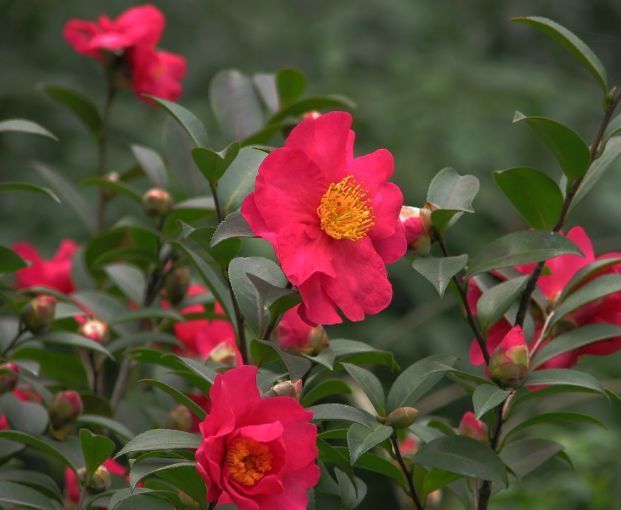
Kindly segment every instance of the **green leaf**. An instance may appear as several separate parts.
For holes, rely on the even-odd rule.
[[[42,126],[32,121],[24,119],[8,119],[0,122],[0,133],[7,132],[21,133],[37,135],[48,137],[57,142],[58,138],[48,130]]]
[[[175,505],[168,501],[154,496],[150,496],[146,494],[132,494],[122,500],[118,505],[114,506],[114,510],[142,510],[146,509],[153,510],[175,510]]]
[[[215,246],[224,240],[236,237],[254,237],[254,233],[250,228],[247,222],[239,210],[229,213],[218,226],[210,242],[210,246]]]
[[[604,94],[608,93],[608,87],[605,69],[600,60],[584,42],[569,30],[557,23],[544,17],[537,17],[516,17],[511,19],[514,21],[527,24],[536,28],[554,40],[562,46],[573,56],[584,65],[589,72],[593,75],[600,85]]]
[[[444,487],[463,477],[461,474],[453,473],[438,469],[430,469],[426,474],[423,483],[423,488],[424,494],[428,495],[433,492]]]
[[[142,202],[142,195],[131,186],[121,181],[114,181],[104,177],[90,177],[79,182],[81,186],[96,186],[115,193],[123,194],[135,202],[140,203]]]
[[[11,430],[0,431],[0,439],[5,439],[23,444],[34,448],[53,457],[65,466],[70,468],[75,472],[77,469],[76,465],[63,453],[57,447],[37,437],[22,432]]]
[[[302,406],[307,407],[321,400],[333,395],[342,395],[351,393],[351,390],[345,382],[337,379],[328,379],[321,382],[309,389],[305,389],[304,395],[302,401]]]
[[[90,233],[95,233],[95,219],[94,208],[86,202],[84,198],[73,184],[67,179],[41,163],[35,162],[34,167],[38,174],[45,180],[58,196],[62,199],[63,203],[68,205],[75,213],[78,218]]]
[[[11,273],[23,268],[27,267],[29,265],[22,258],[13,251],[5,247],[0,245],[0,273]]]
[[[556,121],[542,117],[527,117],[520,112],[516,112],[513,121],[515,123],[523,121],[527,122],[554,154],[567,178],[571,182],[582,177],[586,172],[590,163],[590,152],[588,146],[581,137],[568,127]]]
[[[491,242],[478,254],[470,259],[468,274],[470,276],[495,269],[541,261],[561,255],[568,254],[582,255],[581,251],[568,239],[560,234],[543,231],[529,231],[510,233]]]
[[[564,301],[568,295],[572,293],[594,277],[605,271],[613,265],[621,264],[621,257],[607,257],[595,261],[583,267],[578,271],[574,275],[565,286],[558,299],[558,301]]]
[[[255,339],[250,343],[250,352],[253,363],[260,365],[279,358],[281,359],[287,369],[292,380],[300,379],[311,369],[312,365],[310,360],[301,356],[291,354],[281,350],[274,342]]]
[[[496,183],[531,227],[538,229],[551,230],[560,217],[563,201],[563,197],[561,191],[556,183],[541,171],[531,168],[519,167],[492,173]]]
[[[214,186],[224,174],[228,168],[232,163],[238,154],[240,149],[239,143],[234,142],[220,152],[215,151],[204,147],[197,147],[192,150],[192,157],[196,165],[206,179]]]
[[[352,364],[344,363],[342,365],[348,373],[356,382],[361,388],[379,414],[382,415],[385,413],[385,397],[384,390],[380,381],[373,373],[361,367]]]
[[[206,415],[205,410],[188,397],[183,393],[175,388],[161,381],[150,379],[144,379],[138,382],[149,384],[161,390],[171,396],[174,400],[188,408],[192,413],[202,420],[204,419]]]
[[[275,114],[269,119],[268,124],[276,123],[291,116],[300,115],[315,110],[326,110],[353,109],[356,105],[350,99],[343,96],[335,95],[319,96],[305,98],[283,108]]]
[[[493,384],[482,384],[475,389],[472,397],[475,415],[477,419],[481,419],[487,412],[501,404],[506,400],[510,393],[510,391],[504,390]]]
[[[262,151],[248,147],[245,147],[240,150],[238,155],[227,170],[219,182],[217,192],[223,214],[227,215],[240,208],[245,197],[254,189],[255,181],[259,167],[267,155]]]
[[[567,332],[556,337],[539,350],[531,361],[530,366],[532,371],[547,361],[557,356],[567,352],[573,351],[581,347],[597,342],[612,338],[621,336],[621,327],[611,324],[597,323],[599,324],[588,324],[582,327]]]
[[[352,510],[359,506],[365,498],[367,491],[366,484],[360,479],[356,477],[350,478],[348,475],[337,468],[335,468],[334,472],[337,480],[341,502],[341,508],[344,510]]]
[[[551,412],[537,415],[527,419],[516,426],[507,433],[505,437],[504,442],[510,437],[516,433],[531,427],[542,424],[555,423],[566,425],[570,423],[584,423],[593,424],[605,429],[608,428],[601,421],[589,415],[573,412]]]
[[[104,436],[94,434],[87,429],[82,428],[79,433],[81,447],[84,458],[86,471],[86,481],[90,480],[94,473],[113,452],[115,447],[114,442],[110,439]]]
[[[518,478],[522,478],[528,474],[561,451],[563,446],[555,442],[544,439],[525,439],[508,444],[499,454],[503,462],[515,473]]]
[[[63,497],[56,483],[51,477],[33,470],[9,469],[3,468],[5,469],[0,470],[0,480],[4,480],[21,484],[36,490],[54,499],[60,503],[63,501]]]
[[[168,188],[168,176],[165,164],[161,156],[156,152],[150,148],[138,145],[131,145],[130,147],[135,158],[145,174],[154,186],[164,188]]]
[[[212,109],[220,127],[225,134],[234,139],[241,140],[261,129],[264,121],[262,108],[260,100],[249,77],[236,70],[231,69],[218,72],[211,81],[209,89],[209,98]]]
[[[117,263],[107,265],[104,269],[108,276],[121,291],[131,300],[135,303],[142,303],[144,299],[146,286],[145,276],[142,271],[133,266],[127,264]]]
[[[421,446],[414,458],[415,463],[470,477],[506,484],[507,480],[506,469],[499,457],[490,447],[478,441],[465,437],[456,435],[439,437]]]
[[[95,138],[98,139],[101,129],[101,117],[96,107],[90,99],[75,91],[63,87],[47,85],[42,88],[48,96],[56,102],[64,106],[74,113],[84,124]]]
[[[464,254],[462,255],[447,257],[424,257],[416,258],[412,264],[412,268],[432,284],[440,296],[443,296],[446,289],[452,278],[464,268],[468,261],[468,255]]]
[[[456,357],[449,355],[434,355],[418,361],[413,364],[401,373],[394,382],[387,396],[387,411],[390,412],[399,407],[408,406],[414,406],[416,402],[436,384],[442,379],[446,373],[452,370],[452,367],[457,360]]]
[[[79,358],[74,354],[38,348],[21,347],[11,353],[13,359],[34,361],[38,363],[42,374],[63,383],[68,387],[75,388],[80,388],[86,384],[86,374],[83,366]]]
[[[576,206],[580,203],[602,177],[605,173],[618,158],[621,154],[621,137],[614,137],[607,143],[603,152],[592,164],[584,176],[576,193],[569,207],[569,213],[574,210]]]
[[[350,462],[351,466],[355,465],[360,456],[376,446],[390,438],[393,432],[391,427],[377,423],[370,427],[357,423],[353,423],[348,430],[347,439],[348,446],[350,453]]]
[[[530,276],[526,275],[508,280],[500,283],[484,291],[477,303],[477,313],[480,325],[485,331],[499,320],[509,309],[521,293],[525,286]]]
[[[121,423],[113,419],[102,416],[96,415],[83,414],[78,417],[77,422],[80,425],[88,425],[94,427],[102,427],[107,429],[118,437],[122,442],[126,442],[130,440],[135,436],[134,433]]]
[[[327,420],[348,421],[360,424],[369,427],[373,427],[378,423],[376,418],[367,412],[345,404],[328,403],[330,404],[321,404],[310,407],[308,410],[314,413],[313,421],[323,421]]]
[[[252,82],[260,97],[271,114],[277,111],[279,107],[279,102],[278,93],[276,89],[276,85],[275,74],[271,73],[257,73],[252,76]]]
[[[0,182],[0,192],[22,191],[26,192],[30,192],[42,194],[51,198],[58,203],[62,203],[60,199],[56,193],[47,187],[35,185],[30,183],[18,182]]]
[[[131,475],[131,484],[133,488],[141,481],[150,476],[154,475],[167,481],[194,499],[199,503],[203,502],[205,498],[206,487],[204,482],[198,473],[194,462],[181,461],[175,458],[156,458],[148,457],[143,459],[138,459],[132,464]]]
[[[589,282],[568,296],[563,302],[559,303],[550,322],[550,326],[554,325],[564,317],[585,305],[609,295],[621,291],[621,274],[608,274],[599,277]]]
[[[196,146],[206,146],[208,143],[208,138],[207,133],[203,124],[194,114],[184,107],[174,102],[152,96],[145,95],[163,108],[175,119],[188,134]]]
[[[246,274],[256,289],[262,306],[268,309],[272,318],[277,317],[296,305],[300,302],[300,297],[298,292],[287,287],[283,287],[279,285],[275,285],[265,280],[258,276],[251,273]]]
[[[43,335],[39,335],[33,338],[34,340],[46,343],[76,348],[100,353],[112,359],[113,357],[107,349],[99,343],[95,341],[78,334],[66,331],[51,331]]]
[[[280,107],[285,107],[297,100],[303,93],[307,85],[305,77],[300,71],[293,69],[280,69],[277,73],[275,78]]]
[[[38,435],[45,432],[49,424],[48,413],[46,409],[40,404],[35,402],[23,402],[11,393],[6,393],[0,399],[0,410],[5,416],[11,429],[23,432],[27,434]]]
[[[153,429],[138,435],[126,444],[114,458],[133,453],[149,451],[161,451],[181,449],[185,449],[196,450],[201,443],[201,439],[199,435],[175,430],[163,429]]]
[[[399,367],[394,358],[394,354],[388,351],[380,350],[366,343],[354,340],[344,339],[330,339],[330,348],[337,360],[342,361],[346,361],[355,364],[382,364],[394,369]]]
[[[441,170],[432,180],[429,187],[427,197],[427,201],[441,209],[444,209],[467,212],[474,212],[472,202],[478,193],[479,187],[479,181],[474,175],[461,175],[452,168],[448,167]]]
[[[541,385],[554,386],[566,386],[576,388],[582,388],[600,393],[605,395],[604,389],[599,381],[591,375],[577,370],[567,369],[547,369],[543,370],[538,370],[530,373],[525,385],[528,386],[537,386]]]
[[[5,480],[0,480],[0,503],[8,504],[12,508],[28,508],[44,510],[57,510],[58,505],[41,493],[32,488]]]

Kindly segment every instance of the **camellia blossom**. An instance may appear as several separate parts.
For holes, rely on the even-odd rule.
[[[287,310],[280,321],[276,330],[275,336],[281,349],[292,352],[311,354],[316,354],[329,344],[329,340],[324,328],[320,325],[314,325],[309,323],[302,318],[299,313],[299,309],[300,305],[291,309]]]
[[[404,230],[408,246],[416,253],[423,255],[429,254],[431,243],[431,216],[429,210],[408,206],[403,206],[400,213],[399,217]]]
[[[317,429],[310,421],[313,413],[304,409],[294,398],[288,397],[261,398],[256,381],[258,370],[253,366],[242,366],[218,375],[210,391],[211,411],[200,425],[202,442],[195,455],[197,470],[208,486],[207,501],[217,501],[222,504],[233,503],[241,510],[303,510],[307,508],[308,499],[307,492],[318,483],[320,472],[316,463],[317,453],[316,443]]]
[[[20,289],[36,286],[44,286],[58,291],[64,293],[72,293],[75,289],[71,276],[72,262],[72,257],[78,249],[78,245],[73,240],[63,240],[54,256],[50,260],[45,260],[41,257],[36,248],[28,243],[24,242],[16,243],[11,248],[24,259],[30,263],[29,267],[24,268],[15,272],[16,277],[15,282],[16,287]]]
[[[392,287],[387,278],[386,264],[394,262],[404,255],[407,247],[405,235],[399,221],[403,198],[400,189],[394,184],[387,181],[393,173],[393,157],[389,151],[382,149],[361,157],[353,157],[354,134],[351,129],[352,117],[346,112],[331,112],[315,118],[307,117],[292,130],[283,147],[272,151],[261,164],[253,192],[247,196],[242,205],[242,213],[255,234],[271,243],[286,276],[299,290],[302,300],[299,313],[309,322],[319,324],[333,324],[342,322],[338,309],[350,320],[359,321],[386,308],[392,299]]]
[[[79,502],[81,489],[80,484],[74,471],[70,468],[66,468],[64,473],[65,493],[65,497],[69,503],[76,504]],[[127,469],[113,459],[107,459],[102,464],[109,472],[111,475],[119,477],[125,477]]]
[[[469,437],[478,441],[486,443],[488,442],[488,432],[486,424],[476,418],[473,412],[469,411],[462,416],[458,429],[458,433],[463,436]]]

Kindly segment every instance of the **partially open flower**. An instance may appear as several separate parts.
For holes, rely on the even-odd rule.
[[[46,332],[51,325],[55,316],[56,300],[53,296],[42,295],[34,298],[22,309],[21,318],[23,324],[32,334],[40,334]]]
[[[18,382],[19,367],[16,363],[11,362],[2,364],[0,366],[0,395],[14,390]]]
[[[409,248],[415,253],[421,255],[428,255],[431,247],[431,233],[432,229],[431,222],[431,212],[425,208],[419,208],[408,206],[402,206],[399,218],[403,227]]]
[[[275,332],[275,336],[280,348],[288,352],[301,353],[311,355],[315,355],[329,345],[329,339],[325,330],[321,325],[313,325],[304,320],[299,313],[299,309],[300,305],[297,306],[285,312]]]
[[[153,188],[144,193],[142,201],[144,210],[147,215],[156,218],[161,218],[167,215],[172,210],[173,200],[169,192],[162,188]]]
[[[463,436],[471,438],[484,443],[488,443],[488,434],[487,425],[475,417],[474,413],[469,411],[464,414],[459,424],[458,433]]]
[[[515,326],[503,338],[492,354],[489,365],[489,373],[493,380],[497,382],[500,386],[508,388],[517,388],[521,386],[528,376],[529,362],[529,351],[525,337],[520,326]]]
[[[98,319],[89,319],[80,326],[79,333],[85,337],[104,345],[109,339],[110,333],[108,324]]]
[[[274,385],[265,395],[267,397],[282,396],[286,396],[294,398],[298,401],[301,401],[303,389],[303,384],[301,378],[296,381],[282,381]]]
[[[68,294],[75,290],[71,275],[72,265],[72,259],[79,247],[73,240],[63,240],[55,254],[51,259],[44,260],[35,247],[25,242],[16,243],[11,248],[25,260],[31,262],[29,266],[15,272],[15,284],[18,289],[36,286],[44,286]]]

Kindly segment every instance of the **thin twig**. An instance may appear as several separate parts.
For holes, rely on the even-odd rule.
[[[408,486],[409,490],[407,491],[413,502],[417,510],[423,510],[424,507],[419,498],[416,491],[413,481],[412,473],[406,464],[402,456],[396,435],[393,433],[391,437],[391,441],[397,461],[406,479]]]
[[[11,339],[7,345],[2,351],[0,355],[0,358],[4,357],[13,347],[19,339],[25,330],[25,326],[24,326],[23,322],[19,321],[18,329],[14,337]]]

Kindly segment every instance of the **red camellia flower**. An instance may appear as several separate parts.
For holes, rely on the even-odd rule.
[[[80,497],[80,484],[74,471],[70,468],[66,468],[64,473],[65,491],[65,496],[68,502],[74,504],[78,504]],[[103,462],[103,466],[108,470],[111,475],[119,477],[124,477],[126,473],[126,469],[119,463],[112,459],[108,459]]]
[[[301,317],[299,313],[300,304],[285,313],[278,325],[275,336],[281,349],[292,352],[311,354],[316,354],[329,344],[329,340],[323,326],[310,324]]]
[[[298,289],[302,297],[301,314],[309,323],[332,324],[342,322],[338,309],[350,320],[359,321],[386,308],[392,299],[392,288],[387,278],[386,264],[394,262],[404,255],[407,247],[404,233],[398,221],[403,199],[401,191],[395,184],[387,182],[393,172],[393,157],[389,151],[382,149],[358,158],[353,157],[354,132],[350,130],[352,117],[346,112],[332,112],[313,118],[307,117],[292,130],[283,147],[272,151],[260,166],[254,190],[243,202],[242,213],[255,234],[266,239],[272,244],[286,276]]]
[[[475,417],[474,412],[468,411],[463,416],[460,422],[458,429],[459,434],[485,443],[488,442],[487,427],[485,423]]]
[[[195,454],[198,471],[208,485],[207,500],[222,503],[233,503],[241,510],[303,510],[307,508],[307,491],[316,485],[320,474],[316,462],[316,427],[310,423],[312,413],[304,409],[294,398],[288,397],[261,398],[256,382],[257,368],[253,366],[242,366],[218,375],[209,393],[212,404],[211,412],[200,425],[200,432],[203,437],[202,443]]]
[[[9,428],[8,422],[5,415],[0,415],[0,430],[8,430]]]
[[[165,51],[158,51],[149,47],[136,47],[130,54],[130,63],[132,71],[132,83],[135,94],[139,97],[146,94],[175,101],[182,95],[182,87],[181,83],[186,72],[186,59],[176,54]]]
[[[408,206],[403,206],[399,217],[404,230],[408,246],[416,253],[423,255],[429,254],[431,243],[431,238],[430,234],[431,228],[431,216],[429,210]]]
[[[65,293],[70,293],[75,291],[71,276],[72,258],[79,246],[72,240],[63,240],[60,245],[56,253],[51,259],[47,260],[42,259],[35,247],[25,242],[17,243],[12,246],[13,250],[17,253],[25,260],[30,262],[30,266],[19,270],[15,272],[16,278],[15,283],[17,288],[26,288],[34,286],[44,286]]]

